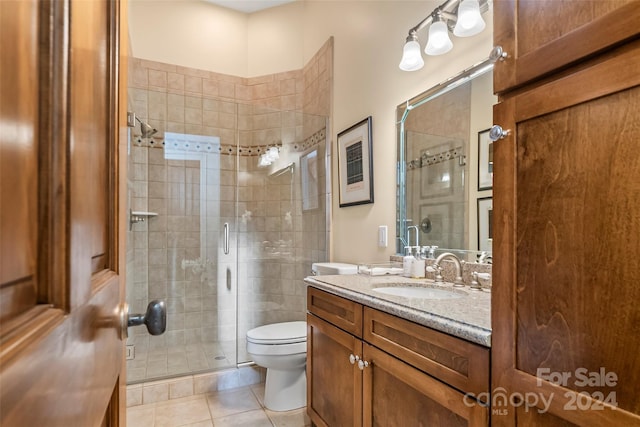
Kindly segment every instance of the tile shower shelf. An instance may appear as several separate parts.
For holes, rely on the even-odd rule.
[[[130,224],[130,231],[132,228],[133,224],[144,222],[149,218],[158,216],[158,213],[152,212],[136,211],[132,211],[130,210],[129,220]]]

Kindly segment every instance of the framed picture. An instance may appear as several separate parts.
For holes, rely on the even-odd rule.
[[[300,157],[301,178],[302,194],[302,211],[308,211],[317,209],[319,206],[319,198],[318,165],[318,152],[317,147],[304,153]]]
[[[492,197],[478,198],[477,201],[478,235],[478,250],[483,251],[492,251],[492,241],[493,237],[492,228]]]
[[[337,141],[338,149],[339,202],[339,207],[344,207],[370,203],[374,202],[373,181],[372,136],[372,119],[371,116],[339,133]]]
[[[482,131],[478,132],[478,191],[487,190],[491,189],[493,184],[493,141],[490,140],[489,136],[490,128]]]

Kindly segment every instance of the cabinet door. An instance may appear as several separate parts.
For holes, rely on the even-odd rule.
[[[640,317],[637,303],[640,299],[640,238],[640,157],[638,153],[640,132],[640,41],[636,41],[586,63],[573,73],[507,99],[494,107],[494,121],[510,131],[507,137],[497,142],[494,151],[496,166],[494,181],[494,262],[492,362],[493,382],[492,425],[507,425],[564,426],[570,425],[613,426],[640,425],[640,367],[637,356],[640,352]],[[511,406],[505,396],[513,397]]]
[[[125,426],[124,342],[121,336],[118,311],[124,301],[125,213],[126,162],[126,62],[120,44],[126,48],[126,2],[69,0],[62,1],[0,1],[0,426]]]
[[[364,426],[390,427],[419,426],[445,426],[450,427],[463,426],[476,427],[488,425],[487,408],[464,394],[378,349],[365,343],[364,348],[364,360],[369,365],[364,368],[364,390],[363,394],[364,414]]]
[[[357,365],[350,362],[350,355],[362,357],[362,344],[360,340],[313,315],[307,314],[308,329],[307,346],[307,412],[312,422],[318,427],[358,427],[362,425],[362,374]]]
[[[560,69],[594,54],[605,50],[637,36],[640,29],[640,6],[637,0],[499,0],[494,2],[494,44],[502,46],[509,55],[505,62],[496,65],[494,72],[494,92],[500,93]]]

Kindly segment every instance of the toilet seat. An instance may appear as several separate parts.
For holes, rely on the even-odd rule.
[[[305,321],[294,321],[292,322],[285,322],[265,325],[249,330],[246,335],[248,343],[268,345],[282,345],[300,343],[306,342],[307,336],[307,325]]]

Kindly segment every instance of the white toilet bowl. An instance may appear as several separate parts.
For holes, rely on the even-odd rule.
[[[274,411],[288,411],[306,406],[306,350],[307,328],[305,321],[296,321],[265,325],[247,331],[247,351],[249,355],[256,364],[267,369],[264,403],[265,407]]]

